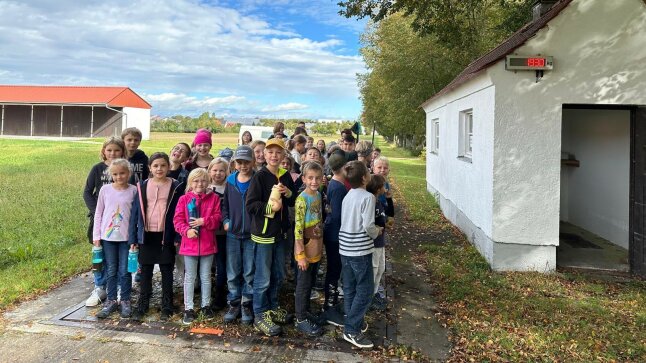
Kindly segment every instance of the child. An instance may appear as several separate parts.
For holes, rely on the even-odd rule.
[[[370,306],[374,284],[372,269],[372,254],[374,247],[374,239],[382,232],[380,227],[375,226],[375,196],[364,190],[370,179],[370,175],[365,163],[358,161],[351,161],[345,167],[346,178],[352,188],[342,202],[341,225],[339,232],[339,248],[342,264],[344,303],[346,316],[345,318],[343,339],[360,348],[372,348],[373,344],[363,333],[368,329],[364,321],[365,314]]]
[[[274,336],[280,334],[282,330],[276,323],[283,324],[289,322],[292,318],[284,309],[280,309],[278,305],[278,292],[284,276],[285,243],[285,235],[289,228],[288,207],[294,205],[295,195],[293,182],[288,172],[279,166],[285,155],[284,141],[274,138],[267,141],[264,154],[267,165],[255,174],[251,181],[246,200],[246,206],[252,218],[250,227],[251,239],[256,243],[253,304],[255,320],[254,327],[268,336]]]
[[[326,150],[326,144],[324,140],[322,139],[321,139],[317,141],[317,145],[316,146],[319,150],[321,154],[325,156]]]
[[[385,238],[386,216],[386,207],[377,200],[375,212],[375,224],[383,228],[383,233],[374,239],[374,248],[372,256],[372,263],[374,279],[374,287],[373,298],[371,307],[372,309],[381,311],[386,309],[387,302],[378,293],[379,286],[385,269]],[[372,176],[370,181],[366,187],[366,190],[374,195],[377,199],[385,194],[385,178],[380,175],[376,174]]]
[[[255,161],[255,165],[256,171],[260,170],[262,167],[266,165],[266,163],[264,155],[264,151],[266,143],[264,141],[260,140],[256,140],[251,143],[251,148],[253,149],[254,153]]]
[[[189,145],[183,142],[180,142],[173,147],[170,152],[169,156],[170,164],[169,170],[167,176],[172,178],[176,180],[185,185],[187,180],[188,175],[188,171],[182,166],[189,158],[191,153],[191,149]]]
[[[199,262],[199,271],[201,283],[201,311],[204,317],[208,319],[214,317],[210,306],[211,288],[211,280],[210,275],[214,254],[218,252],[215,240],[215,232],[219,227],[221,215],[219,198],[216,194],[208,191],[208,174],[205,168],[196,168],[189,174],[186,194],[179,198],[173,221],[175,229],[182,237],[179,253],[184,257],[185,268],[184,291],[184,301],[185,309],[182,324],[189,325],[195,320],[194,301],[194,285]],[[189,213],[189,205],[194,205],[198,213]]]
[[[313,144],[314,142],[314,138],[310,136],[306,136],[306,140],[307,140],[305,145],[305,149],[307,150],[315,146]]]
[[[323,332],[321,328],[316,322],[318,318],[309,316],[310,298],[312,288],[315,282],[322,253],[322,241],[323,233],[321,222],[323,218],[322,197],[318,189],[321,185],[324,171],[319,163],[313,161],[309,161],[304,164],[302,172],[302,179],[306,189],[298,196],[295,203],[294,254],[300,271],[298,274],[295,295],[296,325],[297,329],[310,336],[320,336]]]
[[[192,145],[195,151],[194,155],[191,157],[185,165],[186,170],[190,172],[194,169],[198,168],[202,168],[207,169],[213,157],[210,153],[211,148],[212,144],[211,132],[205,129],[199,129],[197,131]]]
[[[217,254],[215,255],[216,281],[215,298],[212,305],[215,310],[220,310],[226,307],[226,286],[227,282],[226,267],[226,232],[221,225],[216,232]],[[210,182],[209,189],[219,197],[221,204],[223,199],[225,190],[226,180],[229,174],[229,162],[226,157],[231,157],[232,150],[226,148],[219,153],[220,156],[212,160],[208,168]]]
[[[121,306],[121,318],[130,318],[131,310],[130,298],[132,281],[131,275],[127,270],[127,263],[130,246],[128,242],[128,228],[131,209],[136,192],[136,187],[128,183],[130,176],[130,163],[124,159],[115,159],[108,168],[112,178],[112,184],[100,189],[94,219],[93,243],[96,247],[103,246],[107,272],[106,274],[107,300],[102,309],[96,316],[100,319],[106,318]],[[117,301],[117,280],[120,288],[120,305]],[[136,248],[133,244],[132,249]]]
[[[242,324],[251,324],[253,320],[253,311],[252,306],[255,244],[251,239],[249,222],[251,218],[245,205],[245,201],[251,180],[255,173],[254,166],[255,159],[252,148],[246,146],[239,146],[236,150],[233,158],[238,171],[229,176],[226,181],[222,209],[224,229],[227,233],[226,248],[226,256],[228,293],[227,302],[229,307],[224,316],[224,323],[231,323],[241,317]]]
[[[324,319],[330,324],[337,326],[343,326],[344,322],[341,306],[339,306],[339,299],[338,282],[341,276],[341,258],[339,252],[339,230],[341,226],[341,218],[342,202],[348,191],[345,186],[346,182],[344,172],[344,167],[346,163],[345,156],[342,151],[340,151],[331,155],[328,160],[328,164],[333,173],[332,178],[328,184],[327,191],[326,217],[324,227],[324,239],[327,261],[327,269],[325,277],[325,282],[324,293],[325,297],[324,310]]]
[[[241,145],[249,145],[252,143],[253,139],[252,135],[251,135],[250,131],[246,130],[248,131],[244,131],[241,137]]]
[[[286,170],[289,171],[290,175],[291,176],[293,181],[297,181],[295,180],[301,175],[294,170],[293,169],[294,165],[294,161],[291,155],[286,154],[283,159],[281,163],[281,167]]]
[[[357,156],[357,160],[362,161],[369,169],[372,164],[372,143],[368,141],[362,140],[356,144],[355,149]]]
[[[112,137],[104,142],[101,149],[100,154],[101,161],[93,166],[87,178],[83,194],[84,201],[88,209],[89,224],[87,233],[88,241],[92,244],[94,240],[93,236],[94,226],[94,217],[100,190],[103,186],[111,183],[112,179],[108,168],[112,161],[123,157],[125,153],[125,145],[120,138]],[[90,296],[85,303],[87,307],[92,307],[96,306],[106,299],[105,282],[105,269],[93,272],[95,286]]]
[[[123,130],[120,137],[123,139],[126,149],[126,157],[131,166],[132,170],[129,183],[135,186],[139,181],[147,179],[149,174],[148,163],[148,158],[145,153],[141,150],[139,148],[142,138],[142,132],[137,128],[131,127]]]
[[[389,228],[393,228],[394,219],[393,221],[394,213],[394,206],[391,187],[388,181],[389,169],[389,161],[387,157],[383,156],[380,156],[373,160],[373,172],[374,174],[383,176],[385,180],[385,193],[384,193],[376,199],[384,207],[386,216],[386,224]],[[384,290],[382,285],[378,285],[378,290],[379,298],[376,302],[381,302],[384,307],[386,305]]]
[[[294,160],[295,164],[297,164],[299,171],[302,164],[302,160],[301,156],[306,150],[305,146],[307,142],[306,136],[301,135],[296,135],[293,137],[294,145],[291,151],[291,155]]]
[[[168,155],[162,152],[155,152],[149,159],[150,178],[139,182],[137,186],[137,193],[132,208],[129,235],[131,244],[136,244],[140,247],[138,257],[141,268],[140,293],[133,315],[133,320],[142,321],[149,308],[152,291],[152,281],[154,265],[158,263],[162,278],[161,321],[167,321],[172,315],[174,310],[173,301],[173,265],[176,253],[175,243],[176,233],[173,224],[174,211],[181,195],[182,183],[167,176],[170,162]]]

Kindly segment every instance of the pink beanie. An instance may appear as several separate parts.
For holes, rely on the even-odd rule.
[[[200,144],[206,143],[210,145],[212,145],[211,132],[205,129],[198,129],[195,136],[193,143],[193,146]]]

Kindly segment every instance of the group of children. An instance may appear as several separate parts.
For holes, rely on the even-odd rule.
[[[284,135],[284,125],[276,125],[275,136],[265,142],[245,137],[235,151],[225,147],[215,158],[211,154],[211,133],[204,129],[197,130],[192,147],[180,142],[169,153],[157,152],[148,157],[139,149],[142,133],[134,128],[124,129],[121,138],[112,137],[105,141],[101,150],[101,161],[90,170],[84,193],[90,217],[88,237],[95,250],[103,249],[105,268],[94,269],[94,290],[86,302],[86,306],[96,306],[105,301],[96,317],[105,318],[119,309],[121,317],[142,321],[150,306],[154,265],[159,265],[162,283],[161,321],[168,320],[173,314],[173,273],[177,266],[177,279],[183,281],[184,311],[182,322],[189,325],[197,318],[193,292],[200,287],[199,313],[206,319],[212,318],[217,310],[227,307],[223,322],[250,324],[269,337],[281,334],[283,325],[293,321],[297,329],[310,336],[322,335],[321,323],[329,323],[344,328],[343,338],[361,349],[372,347],[372,343],[364,334],[368,328],[364,318],[370,308],[384,310],[387,304],[380,283],[385,267],[385,229],[391,228],[394,210],[388,182],[389,164],[386,158],[375,154],[371,144],[364,141],[351,149],[354,138],[346,133],[337,147],[307,139],[304,126],[289,141]],[[295,270],[295,317],[279,305],[281,286],[286,277],[286,262]],[[323,258],[326,264],[323,312],[319,315],[311,312],[310,299]],[[138,257],[139,295],[135,307],[130,304],[132,278],[127,259],[135,253]],[[215,271],[215,299],[211,301],[213,267]]]

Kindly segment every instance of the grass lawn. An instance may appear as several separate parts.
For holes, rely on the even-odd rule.
[[[450,327],[454,348],[451,361],[537,361],[588,362],[592,361],[623,362],[627,361],[646,362],[646,282],[623,278],[606,278],[596,275],[562,272],[547,275],[535,273],[493,273],[486,262],[475,249],[443,216],[434,198],[425,191],[425,176],[424,161],[405,157],[407,153],[382,144],[385,155],[391,155],[391,175],[397,190],[396,197],[406,205],[410,217],[424,227],[429,228],[437,238],[422,247],[417,261],[425,265],[432,276],[437,292],[436,299],[442,311],[441,319]]]

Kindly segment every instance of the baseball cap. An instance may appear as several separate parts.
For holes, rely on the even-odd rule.
[[[237,148],[233,156],[233,160],[245,160],[250,161],[254,160],[254,156],[253,151],[250,146],[242,145]]]
[[[271,146],[277,146],[281,148],[281,149],[285,149],[285,144],[283,140],[281,139],[275,138],[271,138],[273,139],[269,139],[266,143],[265,148],[269,148]]]
[[[233,155],[233,151],[230,148],[226,147],[219,152],[218,156],[227,160],[230,161]]]

